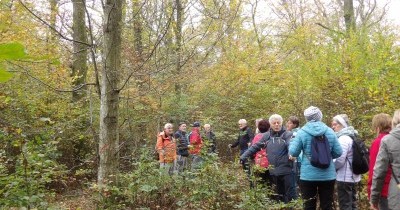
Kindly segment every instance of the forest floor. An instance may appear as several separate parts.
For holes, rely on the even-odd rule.
[[[75,190],[68,192],[64,194],[57,194],[54,199],[53,198],[50,202],[50,209],[71,210],[91,210],[96,209],[95,202],[93,199],[93,196],[89,190],[82,189],[84,190]]]

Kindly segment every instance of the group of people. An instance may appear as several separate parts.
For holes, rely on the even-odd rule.
[[[182,122],[178,124],[178,129],[174,134],[173,128],[173,124],[169,123],[164,125],[164,130],[158,134],[157,139],[156,148],[159,158],[160,168],[168,174],[179,173],[188,168],[189,157],[191,164],[191,169],[195,169],[199,168],[202,162],[201,154],[201,150],[204,146],[204,140],[207,141],[207,148],[209,153],[216,153],[216,137],[211,128],[210,124],[203,125],[204,131],[199,130],[201,126],[199,122],[194,122],[191,126],[192,128],[190,132],[187,132],[187,127],[186,123]]]
[[[320,208],[326,210],[333,209],[334,191],[336,185],[340,210],[357,209],[357,184],[361,179],[361,175],[353,172],[352,163],[354,151],[353,141],[357,138],[358,133],[351,125],[347,114],[338,114],[332,118],[330,127],[321,121],[323,116],[319,108],[312,106],[304,110],[305,125],[300,128],[300,120],[294,116],[289,117],[284,127],[282,115],[274,114],[267,119],[257,119],[255,134],[244,119],[239,120],[239,133],[237,139],[234,143],[227,145],[231,148],[240,147],[240,160],[246,172],[250,171],[249,166],[253,164],[263,169],[254,173],[261,185],[273,189],[274,193],[273,199],[286,203],[297,198],[297,187],[298,185],[304,202],[304,210],[316,209],[318,199]],[[383,210],[390,209],[400,209],[400,110],[396,110],[393,117],[383,113],[375,115],[372,120],[372,127],[377,136],[371,145],[369,154],[368,195],[371,208]],[[207,139],[208,143],[207,152],[216,153],[215,135],[212,131],[209,124],[204,124],[204,130],[200,131],[200,123],[194,122],[190,133],[186,132],[186,123],[180,123],[178,131],[173,132],[173,125],[169,123],[165,124],[164,131],[158,135],[156,148],[159,154],[160,167],[170,174],[181,172],[187,168],[188,158],[191,162],[191,169],[197,169],[202,161],[200,150],[205,147],[203,140]],[[311,159],[315,152],[314,138],[324,135],[330,159],[325,167],[316,166]]]
[[[304,209],[316,209],[318,198],[320,209],[333,209],[334,190],[336,186],[340,210],[357,209],[357,185],[361,179],[361,175],[353,172],[352,163],[355,148],[353,144],[358,135],[357,131],[351,126],[348,116],[344,114],[337,115],[332,118],[330,127],[321,122],[323,115],[319,108],[312,106],[303,111],[307,123],[299,129],[299,119],[294,116],[289,117],[285,127],[281,116],[277,114],[270,115],[269,120],[257,119],[255,137],[252,133],[245,120],[239,120],[240,131],[238,140],[233,144],[229,144],[230,148],[240,146],[240,161],[247,172],[249,159],[253,160],[253,164],[265,168],[264,172],[254,174],[258,179],[260,183],[273,189],[275,194],[272,198],[286,203],[297,198],[296,185],[299,185],[304,204]],[[368,196],[370,200],[371,208],[383,210],[390,209],[400,209],[400,185],[399,181],[400,167],[400,109],[394,113],[393,118],[386,114],[381,113],[374,116],[372,122],[372,127],[377,136],[371,146],[369,156]],[[324,136],[327,142],[330,160],[326,167],[315,166],[310,158],[315,154],[314,137]]]

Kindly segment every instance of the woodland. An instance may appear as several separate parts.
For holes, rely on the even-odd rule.
[[[236,140],[238,133],[237,120],[245,118],[254,131],[254,120],[277,113],[286,118],[296,114],[304,125],[303,110],[311,105],[318,106],[323,112],[323,121],[328,125],[335,114],[346,113],[362,138],[369,144],[376,134],[371,129],[371,118],[381,112],[391,114],[400,106],[400,38],[399,27],[387,15],[392,3],[384,0],[331,0],[0,0],[0,209],[266,209],[301,208],[301,198],[289,204],[277,203],[269,199],[266,189],[250,189],[248,181],[238,162],[238,150],[228,150],[227,145]],[[202,169],[195,173],[188,172],[181,176],[161,176],[153,154],[157,135],[167,122],[173,123],[175,131],[180,121],[210,123],[217,137],[218,155],[204,154],[205,163]],[[368,208],[367,192],[365,188],[366,174],[359,192],[360,209]]]

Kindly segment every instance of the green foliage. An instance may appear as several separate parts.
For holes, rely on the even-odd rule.
[[[13,157],[13,160],[8,159],[5,148],[2,148],[0,154],[0,159],[4,160],[0,166],[1,175],[0,178],[0,206],[9,208],[14,207],[46,208],[48,204],[47,200],[55,194],[47,188],[56,181],[62,182],[65,174],[65,168],[56,162],[57,157],[59,154],[53,142],[50,142],[46,136],[39,136],[25,137],[22,135],[15,139],[19,135],[11,135],[6,133],[0,132],[0,139],[3,141],[11,141],[12,147],[19,147],[21,150],[19,154]],[[13,161],[12,169],[4,163],[10,162],[8,161]]]
[[[7,60],[14,60],[22,58],[25,56],[24,46],[22,44],[18,43],[7,43],[3,44],[0,44],[0,82],[5,82],[9,80],[12,76],[12,74],[6,71],[6,69],[4,65],[4,61]]]
[[[287,205],[276,203],[270,199],[271,191],[264,188],[250,189],[248,181],[241,168],[236,164],[222,164],[217,155],[213,154],[201,153],[204,160],[201,169],[194,171],[186,171],[181,174],[167,175],[158,169],[158,163],[154,162],[149,154],[149,149],[144,148],[139,159],[135,160],[133,163],[135,169],[128,173],[121,173],[118,177],[118,183],[104,188],[100,188],[96,185],[92,186],[95,196],[99,196],[99,205],[103,208],[107,209],[126,208],[153,209],[157,208],[168,209],[232,209],[236,208],[253,209],[265,208],[266,204],[275,208],[297,206],[302,205],[295,202]]]

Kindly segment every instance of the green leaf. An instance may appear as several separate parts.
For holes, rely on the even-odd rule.
[[[22,44],[18,43],[3,43],[5,44],[0,44],[0,60],[12,60],[22,58],[26,55],[24,50],[24,46]]]
[[[159,188],[157,186],[143,185],[140,187],[140,190],[146,192],[150,192],[154,190],[156,190]]]
[[[0,67],[0,82],[5,82],[12,78],[12,76],[13,74],[2,69],[1,68],[1,64]]]

